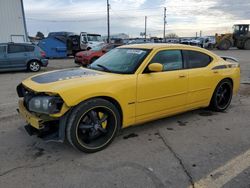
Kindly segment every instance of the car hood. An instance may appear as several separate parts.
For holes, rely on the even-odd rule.
[[[78,56],[89,56],[93,54],[95,52],[91,50],[88,50],[86,51],[79,52],[75,55]]]
[[[23,85],[32,90],[36,92],[47,92],[58,93],[77,87],[96,83],[111,79],[111,77],[115,77],[119,76],[117,74],[109,73],[82,68],[75,68],[71,69],[66,69],[57,71],[53,71],[41,74],[36,75],[27,79],[22,82]]]

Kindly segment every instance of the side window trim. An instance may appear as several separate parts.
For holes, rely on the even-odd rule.
[[[187,62],[185,57],[184,50],[180,50],[181,52],[182,58],[182,62],[183,66],[182,64],[183,68],[181,69],[185,70],[183,69],[188,69],[188,67]]]
[[[183,59],[184,63],[185,67],[184,65],[185,69],[189,69],[188,58],[187,54],[187,50],[182,50]]]
[[[7,45],[7,50],[6,50],[9,55],[10,48],[10,44]]]

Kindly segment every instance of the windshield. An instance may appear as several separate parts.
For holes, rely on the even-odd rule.
[[[97,42],[101,41],[101,36],[99,35],[89,35],[88,33],[87,38],[88,36],[88,41],[99,41]]]
[[[117,48],[112,50],[98,59],[93,63],[89,66],[89,68],[108,72],[126,74],[130,74],[134,73],[141,63],[145,58],[149,52],[149,50],[142,49],[122,48]]]
[[[238,32],[240,29],[241,28],[237,25],[233,26],[233,28],[234,32]]]

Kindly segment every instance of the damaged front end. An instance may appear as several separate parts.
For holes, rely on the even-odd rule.
[[[64,102],[59,95],[51,93],[41,92],[35,92],[21,84],[17,85],[17,93],[20,98],[19,103],[19,107],[18,111],[26,121],[28,123],[25,127],[26,131],[31,135],[36,135],[41,138],[47,141],[56,141],[63,142],[65,139],[65,134],[66,120],[69,113],[69,108]]]

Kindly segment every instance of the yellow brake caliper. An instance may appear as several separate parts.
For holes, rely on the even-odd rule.
[[[101,126],[102,124],[102,128],[106,129],[107,125],[107,120],[103,122],[102,122]],[[98,112],[98,115],[100,119],[104,116],[104,113],[100,112]]]

